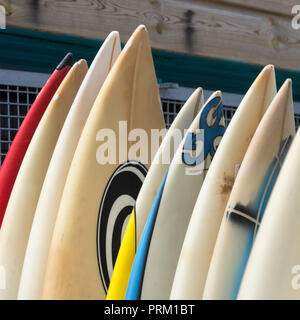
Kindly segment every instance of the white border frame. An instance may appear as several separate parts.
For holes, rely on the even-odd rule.
[[[42,88],[48,79],[50,75],[51,74],[34,72],[21,71],[5,69],[0,69],[0,84],[3,85],[21,86],[28,87],[33,87]]]

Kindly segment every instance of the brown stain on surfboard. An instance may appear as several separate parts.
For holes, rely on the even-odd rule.
[[[220,186],[220,193],[223,195],[230,193],[232,189],[234,182],[234,177],[225,174],[224,172],[223,178],[223,182]]]

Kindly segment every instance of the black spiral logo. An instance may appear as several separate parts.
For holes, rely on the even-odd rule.
[[[99,211],[97,227],[97,250],[99,267],[100,273],[104,288],[107,292],[113,269],[121,243],[126,226],[141,187],[147,173],[147,169],[140,163],[136,161],[128,161],[117,168],[108,182],[102,197]]]

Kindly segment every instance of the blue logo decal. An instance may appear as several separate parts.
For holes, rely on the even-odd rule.
[[[220,124],[221,119],[223,116],[223,106],[220,97],[216,97],[207,103],[202,112],[200,119],[199,128],[203,131],[200,133],[188,133],[186,140],[183,147],[182,158],[183,163],[189,166],[195,166],[201,163],[209,154],[213,157],[215,155],[216,149],[214,145],[214,142],[216,138],[223,135],[225,131],[225,127]],[[207,123],[209,122],[208,115],[212,109],[215,109],[212,115],[214,122],[211,126]],[[199,155],[196,151],[197,149],[197,145],[204,145]]]

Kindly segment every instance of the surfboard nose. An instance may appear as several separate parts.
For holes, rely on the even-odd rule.
[[[115,30],[111,32],[110,32],[108,36],[107,35],[107,40],[113,39],[115,41],[119,40],[120,38],[119,32]]]
[[[149,43],[148,32],[145,26],[143,25],[139,25],[132,34],[123,49],[122,52],[126,52],[132,45],[134,41],[139,42],[145,41],[150,45]]]
[[[270,64],[263,68],[261,72],[257,78],[257,80],[262,79],[260,80],[268,82],[266,81],[272,82],[274,78],[274,82],[275,80],[275,69],[274,65]]]
[[[142,24],[140,25],[136,28],[136,31],[147,31],[147,29],[145,25]]]
[[[85,59],[81,59],[79,60],[75,63],[76,67],[78,67],[81,66],[79,67],[87,66],[87,61]]]
[[[73,55],[70,51],[61,61],[57,66],[56,69],[59,70],[60,70],[67,66],[72,66],[74,62]]]

